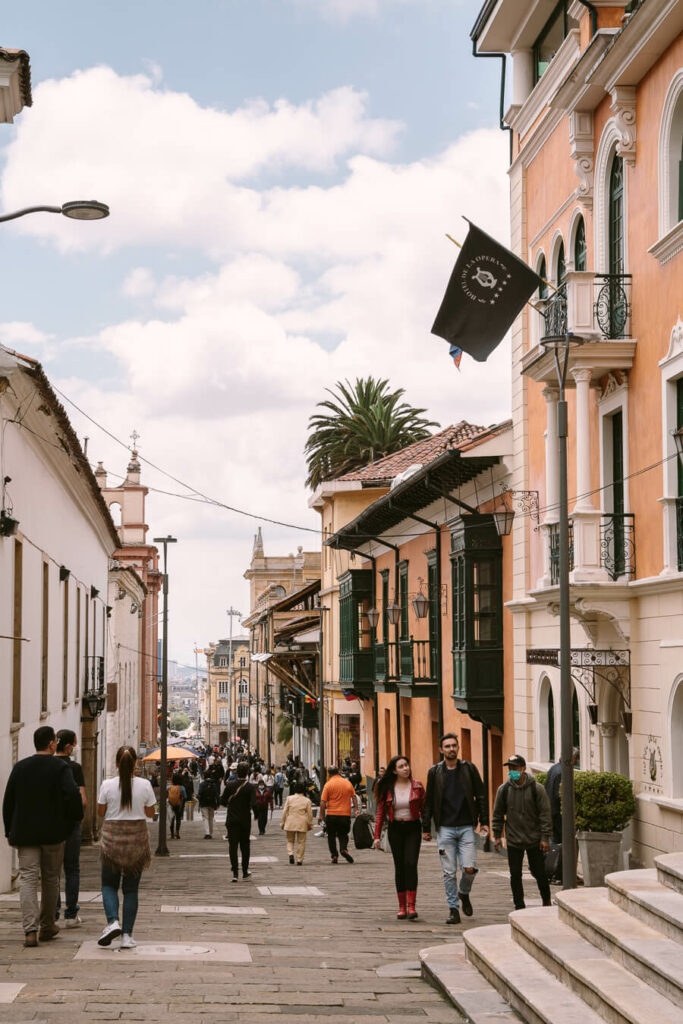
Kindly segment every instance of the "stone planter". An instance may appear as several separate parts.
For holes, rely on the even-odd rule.
[[[604,885],[605,876],[610,873],[618,871],[621,867],[621,848],[622,836],[621,832],[604,833],[600,832],[578,831],[577,837],[583,871],[584,887],[598,887]]]

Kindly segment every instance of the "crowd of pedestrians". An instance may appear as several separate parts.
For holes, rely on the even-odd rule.
[[[489,830],[487,793],[475,764],[460,758],[458,736],[449,732],[440,738],[441,760],[429,769],[425,785],[413,776],[409,758],[397,754],[378,773],[373,792],[376,811],[373,832],[368,831],[364,783],[358,764],[347,759],[341,766],[330,766],[321,791],[318,773],[290,754],[282,766],[266,765],[257,752],[238,744],[216,749],[205,747],[170,765],[165,781],[154,771],[150,779],[139,777],[137,751],[125,744],[116,753],[116,774],[100,784],[96,810],[102,825],[100,842],[102,895],[106,924],[98,943],[107,947],[119,936],[121,948],[132,949],[141,874],[152,863],[147,822],[156,815],[159,800],[167,800],[170,837],[179,841],[186,809],[199,805],[206,840],[213,840],[217,808],[224,807],[232,883],[249,878],[253,820],[261,838],[276,808],[282,808],[280,827],[285,833],[289,864],[303,865],[308,834],[314,827],[314,805],[318,805],[319,836],[325,834],[332,864],[355,861],[349,849],[352,817],[356,814],[355,845],[391,850],[399,919],[417,919],[418,863],[422,845],[435,839],[442,870],[449,926],[474,913],[471,895],[477,871],[477,834],[486,840]],[[4,828],[9,843],[17,849],[24,944],[30,948],[59,936],[61,872],[65,882],[65,927],[80,927],[79,908],[81,824],[87,801],[82,768],[74,757],[77,741],[75,732],[43,726],[34,733],[35,754],[15,764],[6,786],[3,804]],[[545,907],[552,899],[543,859],[553,838],[560,833],[556,772],[548,774],[547,791],[527,773],[525,759],[517,754],[505,761],[509,776],[495,794],[491,826],[496,850],[505,838],[514,908],[525,907],[521,865],[525,856]]]

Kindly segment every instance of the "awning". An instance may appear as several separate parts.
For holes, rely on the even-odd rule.
[[[352,550],[371,539],[378,538],[385,532],[395,527],[407,518],[432,504],[440,497],[445,497],[458,503],[457,490],[463,485],[500,462],[499,455],[483,456],[465,456],[459,451],[448,451],[367,507],[364,511],[325,542],[327,546]]]

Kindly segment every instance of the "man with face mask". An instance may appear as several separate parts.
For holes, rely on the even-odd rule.
[[[508,780],[499,787],[495,799],[492,824],[496,851],[501,847],[503,828],[505,831],[511,886],[515,910],[525,908],[522,874],[523,857],[526,852],[530,871],[537,883],[544,906],[551,906],[551,892],[545,871],[544,854],[548,852],[552,826],[549,800],[544,788],[526,773],[526,760],[520,755],[514,754],[505,764],[508,768]]]

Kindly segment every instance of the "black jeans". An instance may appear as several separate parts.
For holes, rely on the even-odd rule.
[[[327,815],[325,820],[327,825],[327,837],[329,850],[332,857],[338,857],[337,839],[339,843],[339,850],[346,851],[348,846],[348,841],[350,829],[350,816]]]
[[[394,862],[396,891],[400,893],[417,891],[418,875],[417,867],[420,850],[422,834],[422,826],[420,821],[395,821],[388,824],[388,837]]]
[[[562,817],[561,812],[556,814],[552,814],[552,822],[553,842],[559,846],[562,842]]]
[[[268,807],[263,808],[257,808],[255,812],[255,816],[258,826],[259,834],[263,835],[266,829],[268,818]]]
[[[80,908],[78,902],[80,883],[80,859],[81,837],[81,826],[79,822],[73,829],[65,843],[64,852],[64,871],[66,904],[65,919],[75,919]],[[61,892],[57,900],[57,916],[59,916],[61,905]]]
[[[170,818],[170,831],[172,836],[174,833],[174,828],[177,835],[179,836],[180,830],[180,826],[182,821],[184,808],[184,801],[179,804],[174,806],[169,804]]]
[[[232,873],[235,877],[239,874],[238,853],[238,848],[241,853],[242,865],[242,871],[244,875],[249,869],[250,852],[250,835],[251,827],[250,822],[245,825],[237,823],[230,822],[228,826],[229,851]]]
[[[274,787],[273,791],[274,803],[275,807],[283,807],[283,788],[279,787]]]
[[[522,879],[522,871],[523,859],[526,851],[530,871],[537,883],[543,902],[550,902],[551,896],[550,886],[546,876],[544,856],[538,844],[524,848],[508,847],[507,852],[510,875],[510,881],[515,909],[521,909],[525,907]]]

